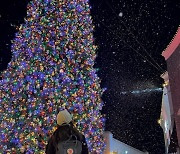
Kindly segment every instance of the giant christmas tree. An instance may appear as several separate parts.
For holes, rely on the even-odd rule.
[[[8,65],[7,70],[3,72],[0,84],[0,152],[5,153],[20,153],[20,150],[26,149],[27,153],[44,153],[45,146],[49,137],[56,128],[56,116],[59,110],[66,109],[73,114],[74,121],[78,129],[85,135],[88,145],[90,151],[95,151],[101,154],[104,148],[103,130],[104,124],[104,118],[100,113],[103,104],[101,99],[102,91],[100,87],[100,82],[93,67],[96,54],[96,47],[94,44],[92,19],[90,15],[90,8],[88,0],[33,0],[28,4],[27,16],[25,19],[25,23],[20,26],[19,31],[16,35],[12,45],[12,59]]]

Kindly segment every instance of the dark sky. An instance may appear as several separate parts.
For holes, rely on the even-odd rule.
[[[107,114],[106,129],[112,132],[115,138],[141,150],[146,150],[151,154],[164,154],[164,146],[163,133],[161,128],[157,122],[160,116],[161,106],[162,92],[156,89],[162,87],[163,80],[159,77],[166,69],[166,64],[164,59],[161,55],[162,52],[167,46],[175,34],[180,23],[180,0],[124,0],[93,0],[91,1],[93,17],[96,29],[95,34],[96,42],[99,47],[96,67],[100,68],[98,74],[102,81],[102,87],[106,87],[107,89],[103,96],[103,100],[105,101],[105,106],[103,112]]]
[[[108,88],[103,95],[105,105],[102,112],[106,114],[106,129],[112,132],[115,138],[132,146],[141,150],[146,150],[150,152],[150,154],[164,154],[164,148],[163,133],[161,128],[157,122],[160,116],[162,93],[158,88],[161,88],[163,82],[160,76],[166,69],[166,64],[164,59],[161,55],[162,52],[167,46],[175,34],[180,23],[180,0],[90,0],[92,8],[91,10],[95,28],[94,34],[95,42],[98,46],[96,63],[95,67],[99,68],[98,74],[102,81],[102,88]],[[0,4],[0,70],[6,69],[7,65],[11,58],[10,45],[16,31],[16,27],[23,23],[23,20],[26,15],[26,5],[28,0],[21,1],[19,0],[7,0]]]

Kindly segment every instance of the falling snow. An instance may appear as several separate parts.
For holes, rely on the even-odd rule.
[[[137,1],[133,0],[128,1],[124,0],[90,0],[92,7],[91,11],[95,28],[94,35],[96,43],[98,47],[95,67],[99,69],[98,74],[102,81],[100,86],[107,88],[103,95],[103,98],[105,105],[102,112],[106,114],[106,129],[112,132],[114,137],[132,146],[141,150],[147,150],[151,154],[164,154],[164,149],[163,132],[156,120],[160,117],[161,104],[161,98],[162,94],[160,90],[147,93],[146,89],[161,88],[162,86],[162,81],[160,76],[166,69],[165,61],[161,55],[162,52],[170,42],[177,30],[178,25],[180,25],[179,16],[179,6],[178,2],[171,2],[167,0],[151,0],[147,1],[141,0]],[[10,25],[18,25],[23,22],[23,20],[26,15],[26,7],[27,1],[19,1],[11,3],[11,0],[6,0],[0,7],[0,55],[1,59],[0,66],[1,71],[5,69],[11,57],[10,49],[12,40],[16,31],[15,27]],[[135,94],[139,91],[138,95]]]

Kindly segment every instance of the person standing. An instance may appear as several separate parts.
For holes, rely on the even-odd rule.
[[[82,150],[78,150],[78,154],[88,154],[88,149],[86,141],[84,135],[81,134],[74,126],[72,120],[71,114],[65,109],[65,110],[59,112],[57,116],[57,123],[58,127],[53,134],[49,140],[47,145],[46,148],[46,154],[59,154],[59,153],[63,154],[63,153],[59,151],[62,151],[61,147],[62,149],[61,143],[66,143],[71,139],[75,140],[75,142],[78,141],[77,143],[81,143],[78,145],[82,146],[79,148]],[[72,149],[68,149],[66,153],[69,154],[73,154],[73,150]]]

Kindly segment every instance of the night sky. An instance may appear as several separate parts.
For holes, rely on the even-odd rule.
[[[167,46],[175,34],[180,23],[180,0],[90,0],[92,8],[92,15],[95,28],[94,34],[96,46],[98,44],[97,57],[95,66],[98,71],[98,75],[102,81],[101,84],[102,88],[107,88],[103,95],[103,101],[106,102],[102,112],[106,115],[106,130],[111,131],[114,137],[119,140],[140,150],[145,150],[152,154],[164,154],[164,148],[163,133],[161,128],[157,122],[160,116],[161,107],[162,91],[158,88],[162,88],[163,81],[159,76],[166,71],[166,63],[164,59],[161,55],[162,52]],[[11,50],[10,52],[11,40],[13,39],[18,26],[22,23],[24,18],[26,15],[26,7],[28,0],[21,1],[19,0],[7,0],[0,4],[0,71],[6,69],[7,65],[11,58]]]

